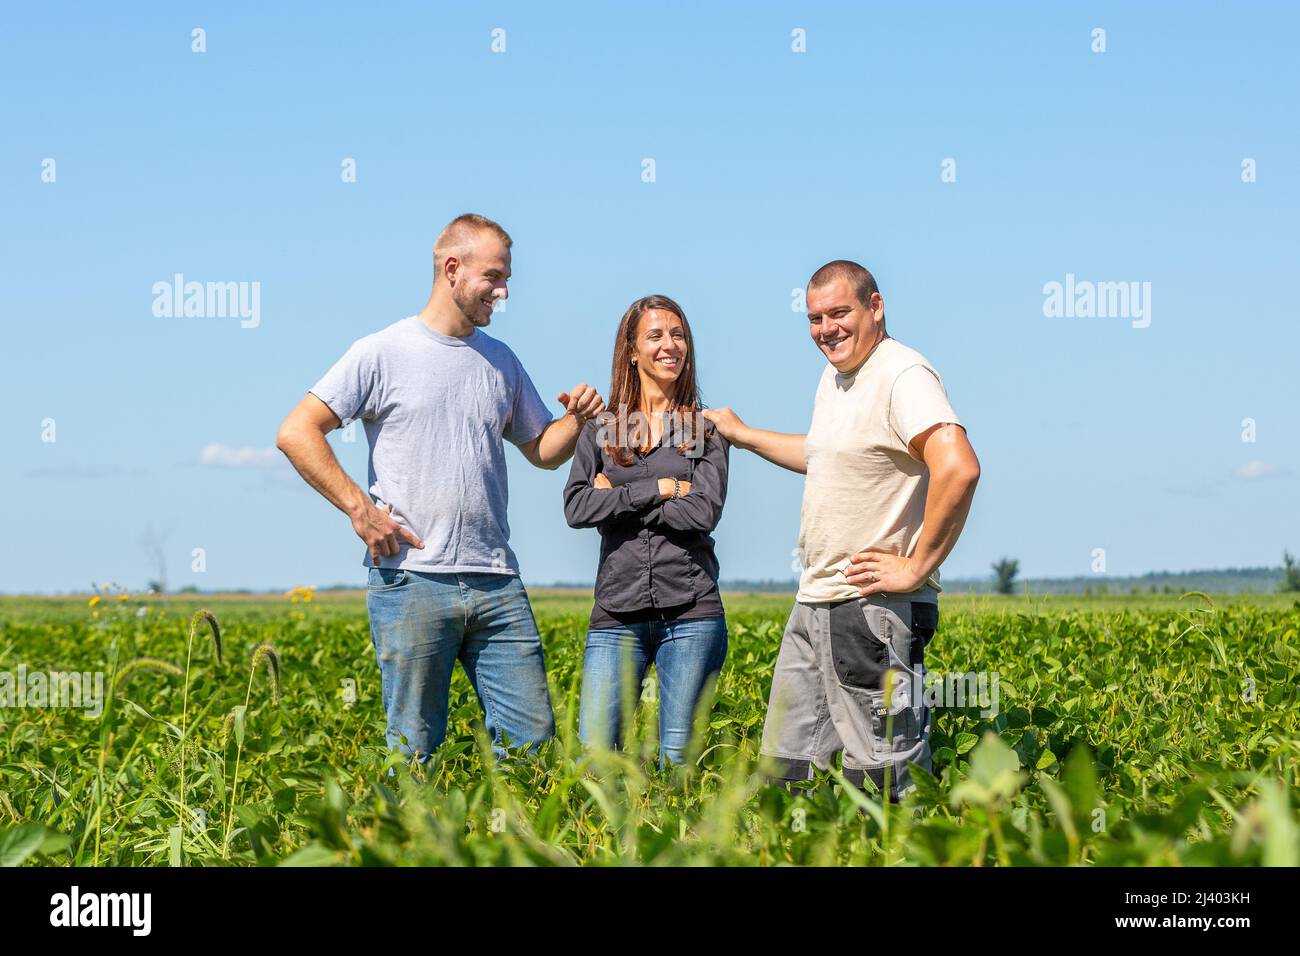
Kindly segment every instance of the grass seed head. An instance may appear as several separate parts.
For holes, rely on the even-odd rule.
[[[270,680],[272,704],[278,704],[280,696],[280,660],[274,645],[268,642],[262,642],[254,647],[251,657],[251,668],[254,672],[260,663],[265,661],[267,665],[268,676]]]
[[[143,670],[152,670],[180,677],[184,674],[183,669],[174,663],[159,658],[147,657],[139,657],[125,663],[117,671],[113,686],[115,692],[127,678]]]
[[[190,636],[191,642],[202,622],[206,622],[211,629],[213,653],[218,665],[223,664],[223,658],[220,626],[214,615],[206,609],[196,611],[191,621]]]

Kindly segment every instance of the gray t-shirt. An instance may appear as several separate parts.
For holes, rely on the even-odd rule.
[[[380,567],[427,571],[519,573],[516,556],[509,546],[508,489],[503,438],[519,446],[538,437],[552,417],[516,356],[508,346],[477,329],[465,338],[439,335],[414,315],[358,340],[311,390],[344,422],[362,420],[369,445],[369,493],[378,507],[392,506],[392,518],[421,538],[426,548],[418,551],[399,537],[399,554],[380,558]],[[374,564],[367,552],[364,564]]]

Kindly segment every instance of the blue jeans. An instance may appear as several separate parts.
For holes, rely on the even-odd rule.
[[[518,576],[492,573],[431,573],[400,569],[370,568],[366,603],[381,677],[388,746],[423,761],[445,740],[451,678],[455,662],[459,659],[479,699],[496,752],[501,756],[503,734],[511,746],[539,743],[553,735],[555,728],[540,637],[525,589]]]
[[[720,671],[728,651],[725,615],[692,620],[642,622],[615,629],[592,629],[587,633],[579,722],[579,737],[586,746],[616,746],[622,743],[624,714],[630,714],[641,694],[641,684],[650,664],[654,663],[658,679],[660,762],[684,763],[696,709],[708,680]]]

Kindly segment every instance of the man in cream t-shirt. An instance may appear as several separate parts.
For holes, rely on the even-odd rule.
[[[781,780],[805,779],[841,752],[844,777],[861,786],[865,777],[894,800],[911,787],[910,764],[930,769],[930,711],[917,692],[924,674],[924,651],[938,624],[939,566],[956,542],[968,514],[980,467],[937,372],[923,356],[886,335],[883,299],[871,274],[859,264],[839,259],[820,268],[808,282],[807,299],[811,338],[829,361],[818,386],[811,425],[806,435],[781,434],[747,427],[729,408],[704,412],[732,444],[806,476],[800,526],[799,554],[803,567],[797,599],[785,629],[775,671],[761,749],[770,773]]]

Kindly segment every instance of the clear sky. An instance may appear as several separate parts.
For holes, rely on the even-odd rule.
[[[515,349],[546,399],[581,380],[607,390],[614,327],[632,299],[656,291],[676,297],[693,325],[704,398],[768,429],[805,431],[823,362],[791,295],[822,262],[843,256],[867,264],[881,283],[890,333],[936,365],[984,467],[971,518],[944,574],[982,576],[1001,554],[1019,557],[1024,576],[1087,574],[1100,547],[1110,574],[1279,563],[1284,546],[1300,552],[1296,273],[1300,189],[1298,15],[1291,5],[1110,4],[604,3],[424,4],[25,4],[0,13],[1,283],[4,295],[1,592],[77,590],[110,578],[137,588],[156,572],[141,536],[161,540],[171,586],[260,588],[362,581],[363,548],[345,519],[305,485],[272,449],[281,418],[354,339],[419,310],[430,290],[432,238],[452,215],[475,210],[500,220],[515,238],[511,300],[488,330]],[[802,479],[737,451],[717,545],[724,578],[791,578]],[[597,533],[569,530],[560,511],[565,470],[540,473],[510,450],[512,541],[529,584],[593,579]],[[259,320],[156,316],[154,285],[180,273],[189,281],[258,283]],[[1088,281],[1150,283],[1147,319],[1046,316],[1044,285]],[[348,472],[365,482],[365,441],[334,443]],[[205,549],[206,572],[191,571],[193,548]]]

